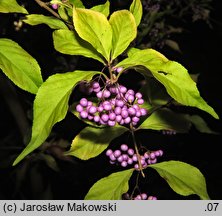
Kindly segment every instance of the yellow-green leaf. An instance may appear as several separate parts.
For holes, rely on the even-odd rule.
[[[141,0],[133,0],[133,1],[130,7],[130,10],[134,16],[136,23],[137,27],[139,25],[141,20],[143,11],[142,6]]]
[[[96,128],[88,126],[88,127],[84,128],[74,139],[71,146],[70,150],[65,154],[67,155],[71,155],[79,158],[83,160],[87,160],[91,158],[95,157],[105,150],[108,146],[112,140],[119,136],[128,130],[127,128],[120,126],[111,127],[103,128]]]
[[[125,71],[126,69],[130,68],[143,67],[138,71],[146,77],[151,73],[158,81],[164,85],[169,95],[173,98],[178,102],[184,105],[196,107],[202,110],[207,112],[217,119],[219,118],[218,116],[212,107],[208,105],[206,101],[201,97],[195,82],[191,78],[189,74],[185,68],[180,64],[176,62],[168,60],[165,56],[158,52],[152,49],[141,50],[136,52],[115,66],[118,67],[123,67]]]
[[[158,172],[161,177],[165,179],[171,188],[177,193],[181,195],[186,196],[195,194],[199,196],[202,199],[206,199],[206,200],[210,199],[207,192],[206,184],[205,179],[202,173],[195,167],[189,164],[183,162],[177,161],[166,161],[168,162],[163,162],[151,165],[149,165],[149,167],[154,169]]]
[[[87,194],[84,199],[87,200],[120,200],[122,199],[122,195],[128,191],[129,187],[128,183],[133,173],[134,169],[130,169],[128,170],[122,171],[114,173],[113,173],[107,177],[101,179],[94,184],[91,188]]]
[[[0,13],[21,13],[28,14],[27,10],[23,7],[18,4],[16,0],[1,0],[0,3]]]
[[[13,164],[14,165],[20,162],[23,158],[36,149],[44,142],[49,135],[53,126],[58,122],[64,119],[66,114],[68,110],[68,101],[73,89],[78,82],[82,80],[86,80],[88,81],[92,79],[92,77],[100,72],[93,71],[87,72],[89,71],[73,71],[75,72],[70,72],[62,74],[56,74],[51,76],[42,84],[37,93],[34,103],[34,111],[31,141],[29,143],[19,156],[18,156]]]
[[[137,34],[137,30],[135,20],[131,12],[130,12],[126,10],[121,10],[113,13],[110,18],[109,22],[112,28],[113,33],[112,44],[112,59],[114,59],[123,52],[136,37]]]
[[[103,59],[102,55],[95,50],[96,49],[92,47],[92,45],[80,38],[76,32],[68,30],[61,29],[53,32],[53,38],[54,48],[58,51],[64,54],[75,55],[81,55],[86,57],[95,59],[101,62],[101,63],[105,64],[105,59]]]
[[[107,17],[109,16],[110,10],[110,2],[108,1],[107,0],[105,4],[97,5],[91,8],[91,10],[93,10],[99,12],[103,14]]]
[[[110,59],[110,54],[112,43],[112,30],[110,25],[105,15],[99,12],[88,9],[77,8],[73,8],[73,20],[75,29],[79,36],[84,40],[88,42],[100,53],[104,56],[107,61],[111,60]]]
[[[34,94],[38,91],[38,89],[42,83],[41,71],[39,66],[37,62],[34,58],[15,42],[9,39],[5,39],[3,38],[1,39],[0,40],[0,68],[11,81],[15,84],[22,89]]]
[[[50,28],[55,29],[68,29],[68,28],[65,24],[65,23],[58,19],[54,17],[41,15],[39,14],[30,14],[32,15],[27,15],[25,20],[24,18],[24,22],[30,25],[35,26],[33,25],[45,24],[49,26]]]

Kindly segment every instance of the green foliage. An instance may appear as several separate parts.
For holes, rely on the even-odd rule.
[[[85,200],[119,200],[122,198],[122,194],[127,192],[129,188],[128,183],[129,180],[133,173],[133,169],[129,169],[124,171],[113,173],[107,177],[103,178],[95,183],[91,188],[85,197]]]
[[[45,24],[49,26],[50,28],[55,29],[68,29],[68,28],[65,24],[65,23],[58,19],[50,16],[46,16],[38,14],[30,14],[32,15],[27,15],[25,20],[23,21],[26,23],[30,25],[31,25],[35,26],[33,25]]]
[[[0,68],[11,81],[22,89],[35,94],[42,83],[42,80],[40,68],[36,60],[24,50],[15,42],[11,40],[3,38],[1,39],[0,40]]]
[[[176,113],[167,108],[163,108],[158,110],[152,114],[141,124],[139,128],[142,129],[162,130],[174,130],[180,133],[185,133],[189,132],[191,125],[190,121],[187,119],[187,115],[186,114],[182,114]]]
[[[151,165],[149,167],[154,169],[158,172],[161,177],[165,179],[171,188],[177,193],[181,195],[186,196],[194,194],[198,195],[201,199],[209,199],[207,192],[205,179],[201,172],[195,167],[192,166],[186,163],[178,161],[167,161],[169,162],[164,162]]]
[[[80,55],[98,60],[99,61],[104,64],[105,64],[105,60],[102,55],[95,50],[91,44],[81,39],[75,31],[61,29],[53,32],[53,36],[54,48],[58,51],[64,54],[75,55]]]
[[[84,128],[74,139],[71,146],[70,150],[65,154],[70,155],[71,155],[79,158],[83,160],[87,160],[89,159],[97,156],[106,149],[111,141],[122,134],[127,131],[127,128],[121,126],[102,128],[100,129],[88,126],[88,127]]]
[[[0,3],[0,13],[19,13],[28,14],[28,11],[23,7],[19,5],[16,1],[17,0],[1,0]]]
[[[14,166],[21,161],[24,157],[37,148],[44,142],[49,135],[54,124],[64,119],[68,109],[68,103],[69,97],[73,89],[78,82],[82,80],[90,80],[95,75],[100,72],[93,71],[91,72],[83,71],[76,71],[63,74],[57,74],[53,75],[46,80],[41,86],[38,91],[34,103],[34,116],[32,130],[32,135],[31,140],[27,146],[17,158],[13,164]]]
[[[110,10],[110,3],[108,0],[105,4],[97,5],[91,8],[91,10],[93,10],[99,12],[103,14],[107,17],[109,16]]]
[[[144,76],[149,78],[149,72],[151,72],[154,77],[161,83],[164,85],[169,95],[173,98],[178,102],[184,105],[196,107],[211,114],[215,118],[219,118],[217,114],[215,113],[214,109],[207,104],[200,95],[195,82],[192,80],[187,71],[182,65],[176,62],[168,60],[167,58],[160,53],[152,49],[147,49],[136,52],[118,64],[117,67],[123,67],[125,70],[130,68],[143,67],[148,70],[139,70]]]
[[[105,15],[101,13],[88,9],[73,8],[73,20],[75,29],[79,36],[84,40],[90,43],[97,51],[103,55],[108,62],[109,62],[110,58],[110,54],[112,42],[112,30],[110,25]]]
[[[125,10],[121,10],[113,13],[110,18],[109,22],[112,28],[113,35],[112,42],[112,59],[114,59],[122,53],[129,45],[135,38],[137,33],[136,25],[135,20],[133,16],[129,11]],[[124,19],[124,23],[123,21]]]
[[[77,8],[85,8],[85,7],[82,2],[81,0],[69,0],[69,4],[70,3]]]
[[[133,1],[130,7],[130,11],[131,11],[135,18],[136,23],[137,27],[140,23],[142,16],[143,10],[142,12],[142,7],[141,0],[133,0]]]

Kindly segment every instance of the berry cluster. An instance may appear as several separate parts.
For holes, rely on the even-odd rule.
[[[88,91],[92,93],[93,92],[95,93],[99,101],[97,104],[87,100],[86,98],[82,98],[79,103],[76,107],[76,111],[79,113],[81,118],[89,120],[101,125],[115,126],[117,124],[123,125],[132,123],[134,127],[139,121],[141,116],[147,115],[147,110],[139,106],[145,103],[140,92],[135,93],[132,89],[128,89],[122,85],[106,83],[106,86],[102,89],[98,82],[92,82],[89,87]]]
[[[134,197],[130,197],[129,193],[125,193],[122,195],[122,199],[127,200],[132,200],[130,199],[135,200],[156,200],[158,199],[154,196],[149,196],[145,193],[139,194],[138,195]]]
[[[140,194],[133,198],[133,200],[156,200],[158,199],[154,196],[149,196],[145,193],[141,193],[143,194]]]
[[[133,165],[135,169],[139,169],[138,157],[132,148],[127,148],[129,147],[125,144],[120,145],[120,149],[113,151],[110,149],[109,148],[106,152],[106,155],[109,157],[111,165],[112,164],[119,164],[123,167],[127,167],[129,165]],[[140,155],[140,162],[143,168],[150,164],[153,164],[157,162],[157,157],[159,157],[163,155],[163,151],[161,150],[156,150],[158,151],[149,152],[145,152],[144,155]]]

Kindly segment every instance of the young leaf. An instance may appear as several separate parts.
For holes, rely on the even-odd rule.
[[[84,40],[88,42],[100,53],[104,56],[107,61],[111,60],[110,59],[110,54],[112,42],[112,30],[110,25],[107,19],[104,14],[89,9],[73,8],[73,20],[75,29],[80,37]]]
[[[109,16],[110,10],[110,3],[108,0],[105,4],[97,5],[91,8],[91,10],[93,10],[99,12],[103,14],[107,17]]]
[[[27,146],[17,158],[13,164],[14,166],[18,163],[26,156],[40,146],[46,139],[50,133],[52,128],[54,124],[64,119],[68,109],[68,103],[69,97],[73,89],[78,82],[82,80],[91,80],[93,76],[100,72],[92,71],[89,72],[85,71],[76,71],[63,74],[56,74],[51,76],[42,84],[37,93],[34,103],[34,116],[32,130],[32,135],[31,140]]]
[[[129,188],[128,182],[131,177],[133,173],[134,169],[130,169],[128,170],[122,171],[114,173],[113,173],[107,177],[101,179],[94,184],[91,188],[87,194],[84,199],[87,200],[121,200],[123,194],[127,192]]]
[[[0,3],[0,13],[21,13],[28,14],[27,10],[23,7],[19,5],[16,1],[17,0],[1,0]]]
[[[58,51],[64,54],[75,55],[81,55],[86,57],[95,59],[99,61],[104,64],[105,64],[103,58],[100,53],[97,52],[92,46],[92,45],[80,38],[76,32],[68,30],[61,29],[53,32],[53,36],[54,48]]]
[[[50,28],[55,29],[68,29],[68,28],[65,24],[65,23],[58,19],[50,16],[46,16],[38,14],[30,14],[32,15],[27,15],[25,20],[23,21],[26,23],[33,26],[35,25],[44,24],[48,25]]]
[[[149,74],[148,72],[149,70],[157,80],[164,85],[169,95],[173,98],[178,102],[184,105],[196,107],[211,114],[214,118],[218,119],[219,118],[213,108],[208,105],[200,95],[195,82],[192,80],[187,71],[182,65],[174,61],[170,61],[164,56],[160,53],[152,49],[147,49],[136,52],[115,66],[118,67],[123,67],[124,69],[131,68],[142,67],[146,68],[138,72],[142,73],[146,78]]]
[[[161,177],[165,179],[171,188],[177,193],[181,195],[186,196],[194,194],[198,195],[201,199],[206,199],[206,200],[210,199],[207,193],[206,184],[205,179],[201,172],[195,167],[183,162],[177,161],[170,161],[166,162],[163,162],[151,165],[149,165],[149,167],[154,169],[158,172]]]
[[[141,0],[133,0],[133,1],[130,7],[130,10],[133,15],[135,19],[137,27],[139,25],[141,20],[143,11],[142,12],[142,7]]]
[[[130,12],[126,10],[121,10],[113,13],[110,18],[109,22],[112,28],[113,33],[112,44],[112,59],[114,59],[124,51],[135,38],[137,33],[137,30],[135,20],[131,12]]]
[[[167,108],[163,108],[158,110],[152,114],[140,125],[139,129],[143,129],[160,130],[172,130],[176,131],[180,133],[187,133],[191,127],[191,123],[190,122],[187,118],[187,116],[186,114],[182,114],[176,113]]]
[[[70,3],[77,8],[85,8],[85,7],[82,2],[81,0],[69,0],[69,4]]]
[[[108,146],[111,141],[122,134],[126,131],[128,130],[128,129],[124,127],[116,126],[117,127],[113,127],[101,128],[102,129],[91,127],[87,127],[82,130],[74,139],[71,146],[70,150],[65,154],[67,155],[71,155],[79,158],[83,160],[87,160],[91,158],[95,157],[105,150]]]
[[[24,50],[15,42],[11,40],[2,38],[1,40],[0,38],[0,68],[11,81],[15,84],[22,89],[34,94],[35,94],[42,83],[42,80],[40,68],[36,60]]]

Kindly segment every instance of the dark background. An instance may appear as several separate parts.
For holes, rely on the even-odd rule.
[[[35,97],[15,87],[1,72],[0,80],[0,199],[83,199],[90,187],[99,179],[121,168],[111,166],[104,154],[85,162],[81,161],[76,158],[67,158],[62,156],[63,147],[54,146],[48,149],[47,153],[55,159],[56,163],[52,163],[37,155],[38,151],[15,167],[11,166],[12,162],[24,147],[23,134],[28,141],[32,119],[32,103]],[[169,59],[176,60],[182,63],[192,73],[200,73],[198,81],[198,87],[203,98],[213,107],[220,117],[222,117],[221,68],[222,33],[221,0],[214,0],[212,4],[211,17],[212,29],[202,21],[186,26],[187,31],[175,37],[181,48],[182,53],[178,53],[167,48],[160,49]],[[160,148],[164,150],[164,157],[160,160],[180,160],[191,164],[199,168],[206,178],[208,193],[212,199],[222,199],[222,174],[221,149],[222,139],[221,135],[205,134],[192,129],[189,134],[178,134],[174,136],[166,136],[159,132],[152,131],[138,132],[138,137],[148,142],[151,149]],[[95,70],[101,66],[93,61],[86,62],[84,58],[71,57],[57,53],[54,49],[51,36],[52,31],[45,25],[31,27],[25,24],[25,30],[16,31],[13,22],[18,18],[11,14],[0,14],[0,37],[9,38],[17,42],[37,60],[41,67],[44,80],[49,76],[57,72],[72,71],[77,68],[91,69],[92,64]],[[148,180],[141,180],[141,189],[151,195],[155,195],[160,199],[199,199],[195,196],[183,197],[174,193],[165,182],[153,171],[149,171]],[[70,142],[75,135],[85,126],[69,113],[63,121],[54,127],[52,136],[56,141],[63,140]],[[206,113],[197,111],[206,121],[211,129],[221,133],[222,121],[214,119]],[[33,4],[27,4],[27,9],[33,13],[47,13],[40,8]],[[111,147],[122,143],[124,136],[111,143]]]

